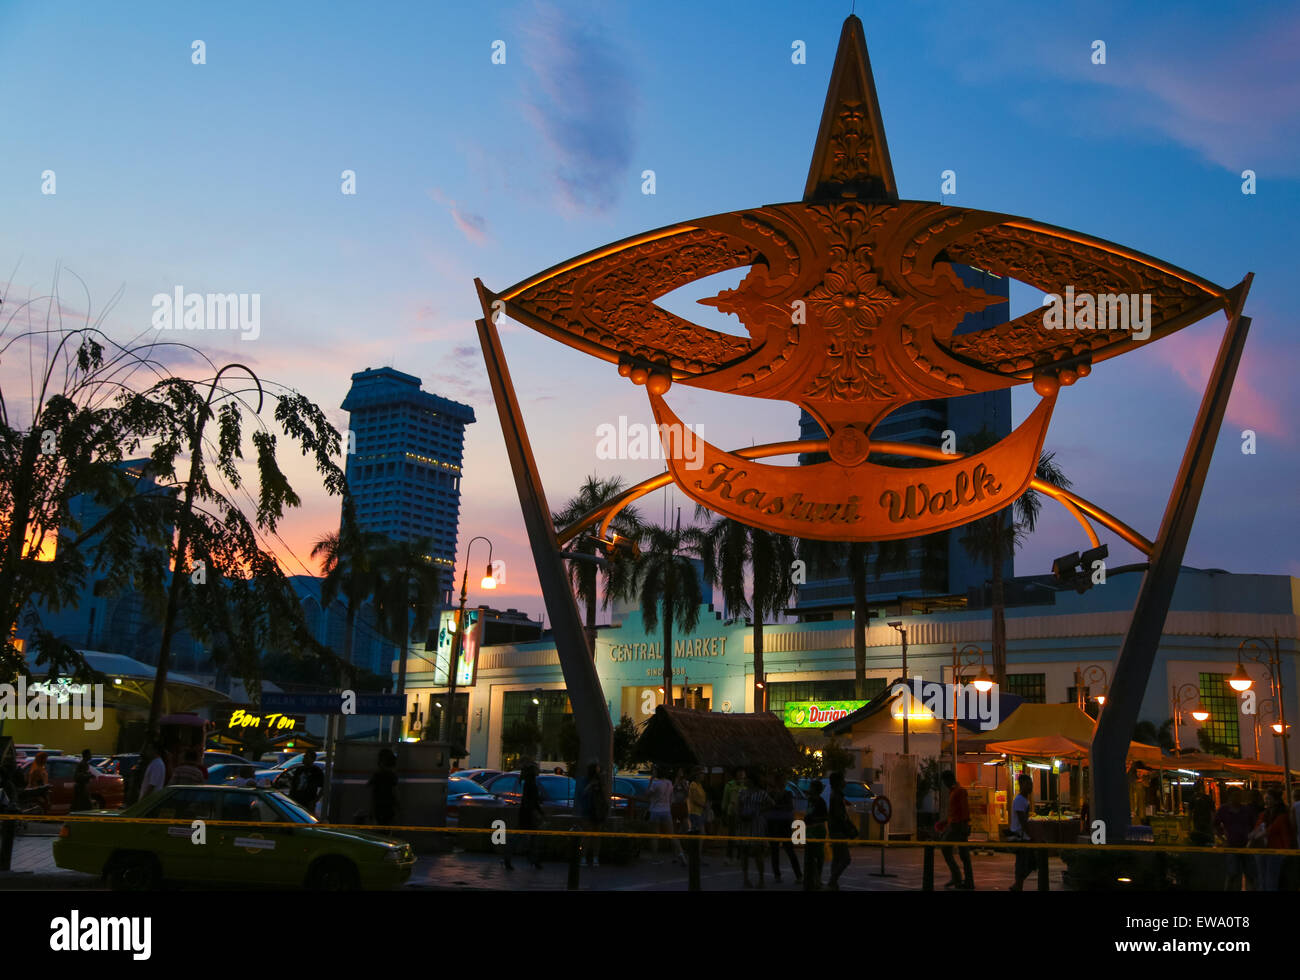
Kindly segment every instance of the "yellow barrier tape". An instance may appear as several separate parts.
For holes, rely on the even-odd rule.
[[[205,826],[232,827],[317,828],[335,830],[358,830],[390,837],[395,832],[431,834],[491,834],[498,831],[492,827],[434,827],[419,825],[377,825],[329,823],[303,824],[280,821],[237,821],[204,819],[124,817],[113,815],[82,815],[0,814],[0,821],[49,822],[65,824],[106,822],[188,826],[201,819]],[[814,837],[805,839],[804,843],[876,848],[970,848],[1013,852],[1019,850],[1086,851],[1104,850],[1152,853],[1157,845],[1151,843],[1131,842],[1108,844],[999,841],[880,840]],[[579,828],[565,830],[506,828],[508,834],[540,836],[716,842],[784,843],[793,841],[789,836],[776,837],[714,834],[668,834],[626,831],[590,831]],[[1158,853],[1231,854],[1296,856],[1296,849],[1179,845],[1162,845]]]

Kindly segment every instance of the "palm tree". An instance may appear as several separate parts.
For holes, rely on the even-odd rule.
[[[619,569],[614,567],[623,560],[621,554],[610,557],[609,562],[602,567],[594,560],[579,559],[568,561],[568,572],[576,598],[585,605],[588,644],[594,658],[597,604],[603,592],[602,608],[608,605],[611,595],[616,594]],[[587,477],[577,494],[569,499],[561,511],[552,516],[556,529],[567,527],[623,492],[626,486],[620,477],[602,478],[592,475]],[[593,522],[581,530],[566,549],[570,554],[595,556],[598,552],[599,522]],[[641,521],[635,508],[629,507],[622,510],[611,523],[612,530],[622,537],[634,540],[640,531]]]
[[[701,555],[706,547],[703,534],[698,528],[666,528],[646,524],[639,533],[640,553],[631,568],[623,594],[639,598],[645,630],[649,633],[659,627],[662,609],[664,681],[665,704],[672,705],[672,637],[674,624],[682,633],[688,633],[696,627],[703,598],[699,580],[690,554]]]
[[[326,534],[316,541],[311,551],[312,558],[321,560],[324,573],[320,594],[322,613],[328,616],[328,610],[341,595],[346,603],[342,659],[346,668],[352,664],[356,618],[364,602],[374,594],[379,580],[376,558],[385,540],[382,536],[361,529],[357,524],[354,499],[345,492],[340,530]],[[351,682],[346,676],[341,676],[339,685],[345,687]]]
[[[991,605],[992,617],[991,654],[994,678],[1000,689],[1006,684],[1006,637],[1004,583],[1003,569],[1006,562],[1035,528],[1042,504],[1039,492],[1029,489],[1011,504],[995,513],[966,525],[965,534],[959,540],[972,559],[989,564],[991,571]],[[1055,462],[1055,452],[1042,452],[1034,473],[1038,479],[1068,490],[1073,485]],[[986,428],[965,441],[964,448],[968,455],[992,446],[997,440]]]
[[[427,537],[410,541],[387,541],[376,558],[380,569],[380,580],[375,591],[377,617],[383,631],[398,647],[398,676],[395,693],[404,695],[407,652],[411,632],[418,636],[425,634],[442,597],[442,575],[431,561],[432,543]],[[393,741],[399,737],[399,728],[393,727]]]
[[[851,580],[854,610],[853,627],[855,674],[855,699],[866,699],[866,634],[869,616],[868,604],[869,582],[878,586],[883,576],[889,572],[907,568],[910,548],[908,539],[873,542],[830,542],[813,539],[800,539],[799,554],[818,577],[826,577],[826,572],[846,567],[847,577]]]
[[[761,686],[764,682],[763,631],[765,618],[778,615],[786,608],[797,590],[791,573],[795,555],[795,542],[790,537],[750,526],[721,516],[706,530],[702,555],[705,579],[721,589],[724,605],[729,615],[742,614],[752,616],[754,662],[754,710],[760,710],[762,703]],[[748,598],[745,590],[747,573],[752,583]]]

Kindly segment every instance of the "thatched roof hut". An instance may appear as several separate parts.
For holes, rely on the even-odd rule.
[[[657,764],[670,766],[735,767],[774,769],[789,769],[798,764],[800,757],[795,740],[776,715],[767,712],[735,714],[697,711],[660,705],[646,724],[636,744],[638,756]]]

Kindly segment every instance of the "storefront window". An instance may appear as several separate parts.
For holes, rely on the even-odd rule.
[[[536,755],[536,760],[564,760],[563,736],[566,726],[571,725],[572,709],[567,693],[562,690],[506,691],[503,696],[502,727],[503,743],[513,741],[509,736],[513,729],[517,732],[521,723],[536,726],[540,733],[539,748],[530,752],[525,745],[502,745],[505,754]]]
[[[1218,752],[1228,748],[1231,756],[1240,757],[1241,745],[1238,718],[1238,704],[1235,692],[1227,685],[1228,673],[1203,673],[1198,674],[1201,706],[1210,713],[1209,719],[1200,726],[1206,737],[1215,744]]]
[[[1013,673],[1007,675],[1007,693],[1018,696],[1025,702],[1041,704],[1046,702],[1046,675],[1042,673]]]
[[[768,682],[768,710],[780,716],[784,713],[785,703],[792,701],[847,700],[855,698],[855,683],[852,678],[842,679],[787,682]],[[869,701],[884,691],[887,681],[883,678],[866,678],[865,696]]]

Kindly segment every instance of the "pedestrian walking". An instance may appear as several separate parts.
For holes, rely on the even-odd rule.
[[[47,765],[48,753],[40,750],[35,756],[33,762],[28,771],[26,783],[26,788],[39,788],[49,784]]]
[[[693,767],[689,773],[688,780],[687,799],[688,831],[693,834],[704,834],[708,805],[708,797],[701,778],[701,773],[699,767]]]
[[[1254,808],[1245,804],[1242,792],[1235,788],[1229,795],[1227,802],[1215,813],[1214,824],[1216,833],[1228,848],[1246,848],[1250,834],[1258,820],[1258,815]],[[1251,855],[1228,853],[1224,889],[1228,891],[1242,891],[1242,880],[1245,879],[1246,890],[1257,890],[1256,863]]]
[[[740,793],[746,786],[746,773],[743,766],[737,766],[733,771],[732,778],[724,787],[721,805],[728,839],[724,864],[730,866],[739,855],[736,841],[738,821],[737,805]]]
[[[1017,783],[1019,792],[1013,801],[1010,828],[1011,839],[1025,844],[1030,841],[1029,824],[1031,809],[1030,803],[1033,786],[1032,778],[1027,774],[1020,774]],[[1008,890],[1022,891],[1024,882],[1032,872],[1035,865],[1035,856],[1031,849],[1025,848],[1018,848],[1015,855],[1014,882]]]
[[[657,835],[670,835],[674,833],[672,814],[673,783],[668,779],[666,770],[661,768],[656,770],[648,789],[649,801],[649,818],[653,833]],[[674,859],[684,865],[687,864],[680,840],[673,838]],[[661,838],[657,836],[654,840],[653,851],[653,863],[663,863],[659,857]]]
[[[769,790],[773,803],[767,815],[766,835],[770,838],[770,857],[774,880],[779,884],[782,880],[780,861],[781,851],[785,852],[791,866],[796,884],[802,883],[802,872],[791,835],[795,811],[793,795],[788,786],[784,773],[773,774]]]
[[[90,787],[94,777],[90,767],[91,749],[85,748],[82,752],[74,772],[74,789],[71,810],[76,811],[89,810],[93,808],[93,804],[90,793]]]
[[[205,783],[205,774],[199,763],[199,750],[191,746],[184,750],[181,762],[174,768],[168,785],[201,785]]]
[[[744,841],[741,853],[743,881],[745,889],[754,887],[749,876],[749,863],[752,858],[757,870],[758,888],[765,889],[765,841],[761,839],[767,835],[767,816],[773,805],[772,797],[764,788],[757,772],[748,774],[746,787],[740,792],[738,800],[738,831],[743,837],[758,838]]]
[[[1287,810],[1279,794],[1271,790],[1267,795],[1265,808],[1258,823],[1264,828],[1263,845],[1271,849],[1293,849],[1296,845]],[[1264,891],[1279,891],[1282,872],[1286,855],[1261,855],[1256,857],[1260,887]]]
[[[294,767],[289,782],[289,797],[310,814],[315,814],[315,808],[323,790],[324,774],[316,764],[317,753],[309,748],[304,754],[302,762]]]
[[[598,763],[592,763],[588,766],[586,783],[583,790],[584,816],[585,825],[590,832],[599,833],[604,830],[609,808],[609,799],[605,789],[603,773]],[[586,857],[587,868],[598,868],[601,837],[584,837],[583,847]]]
[[[857,837],[857,830],[849,817],[846,799],[844,793],[844,775],[842,771],[835,771],[830,776],[831,795],[828,810],[828,829],[832,844],[832,860],[830,876],[827,886],[829,890],[839,891],[839,879],[851,862],[849,847],[847,841]]]
[[[539,772],[538,766],[533,762],[523,766],[521,773],[520,794],[520,813],[519,826],[521,830],[534,831],[542,828],[545,815],[541,805],[541,797],[537,779]],[[541,843],[536,834],[524,834],[523,839],[524,856],[532,863],[534,869],[541,869],[543,865],[540,856],[542,852]],[[510,866],[507,857],[507,868]]]
[[[145,748],[144,755],[146,762],[143,775],[140,781],[139,799],[143,799],[155,791],[164,787],[167,782],[167,772],[161,743],[152,740]]]
[[[671,812],[674,828],[679,832],[689,831],[688,810],[689,781],[686,774],[682,769],[678,769],[674,775],[671,802]]]
[[[813,779],[810,784],[808,798],[808,810],[805,816],[806,834],[803,884],[806,891],[821,890],[821,875],[824,863],[828,818],[828,806],[822,794],[824,786],[820,779]]]
[[[968,791],[959,784],[953,772],[946,769],[941,775],[941,781],[949,790],[947,818],[935,827],[941,832],[941,840],[963,842],[969,840],[971,828]],[[941,852],[950,872],[950,879],[945,888],[974,890],[971,854],[969,848],[961,848],[961,859],[965,877],[960,873],[954,858],[952,847],[942,847]]]
[[[378,767],[367,782],[370,792],[370,815],[375,824],[381,826],[390,826],[394,824],[399,810],[397,761],[392,749],[384,748],[378,752]]]

